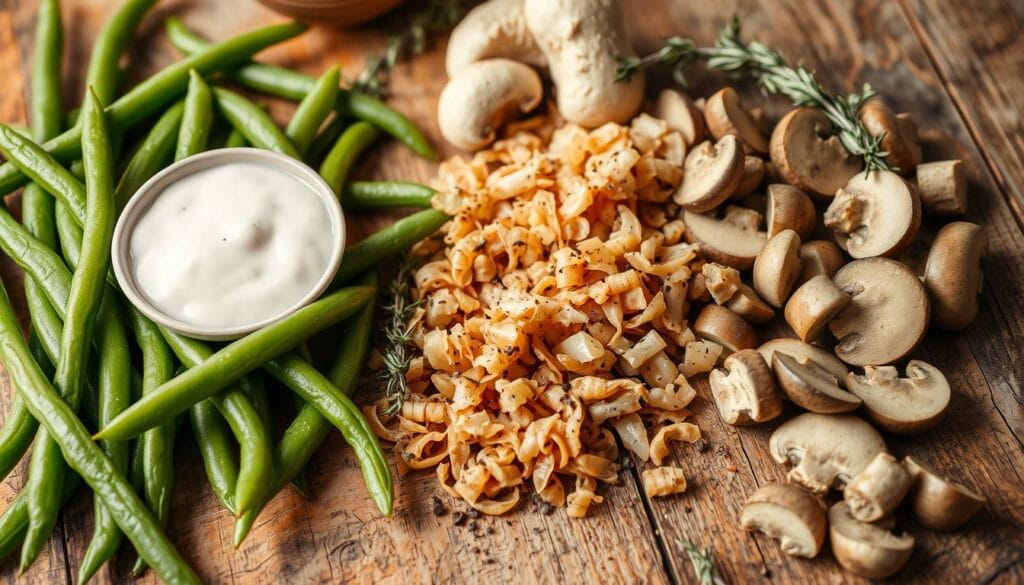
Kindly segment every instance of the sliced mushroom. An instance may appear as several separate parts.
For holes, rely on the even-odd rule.
[[[681,134],[688,148],[705,141],[706,132],[703,115],[690,97],[683,93],[670,89],[666,89],[660,92],[656,101],[653,114],[668,123],[669,127]]]
[[[858,115],[865,128],[872,137],[877,138],[881,137],[881,150],[887,152],[887,162],[899,168],[902,174],[912,174],[921,159],[922,153],[916,125],[907,113],[897,116],[882,100],[875,98],[862,105]]]
[[[965,222],[955,222],[946,225],[939,231],[929,251],[924,272],[924,283],[932,304],[934,322],[941,329],[952,331],[963,329],[973,322],[979,311],[978,299],[983,280],[980,262],[988,248],[988,238],[983,228],[976,224]]]
[[[753,270],[753,280],[754,288],[763,299],[774,307],[782,307],[788,297],[800,273],[800,260],[799,256],[800,238],[793,230],[785,230],[768,240],[755,259]]]
[[[800,339],[806,342],[813,341],[819,337],[829,322],[833,319],[851,303],[852,297],[836,285],[831,279],[824,275],[818,275],[802,284],[791,296],[785,306],[784,315],[787,322]]]
[[[675,202],[690,211],[705,212],[717,207],[734,193],[742,177],[744,161],[743,146],[735,136],[725,136],[716,143],[703,142],[688,153],[684,163],[684,173],[682,182],[673,196]]]
[[[881,436],[870,424],[852,415],[831,415],[812,413],[804,413],[784,423],[775,430],[769,439],[769,449],[772,456],[778,463],[796,464],[787,474],[787,480],[799,484],[818,494],[825,494],[830,488],[843,486],[864,469],[878,453],[886,450],[884,441]]]
[[[927,528],[940,531],[952,531],[957,529],[969,520],[985,503],[985,498],[961,484],[942,478],[930,467],[908,455],[903,461],[908,470],[916,479],[909,498],[915,514],[921,523]]]
[[[919,199],[912,187],[897,174],[886,170],[856,174],[845,186],[837,191],[835,198],[824,214],[824,224],[832,230],[839,245],[855,258],[863,258],[875,256],[897,257],[910,245],[920,229],[921,215]]]
[[[917,166],[916,172],[918,191],[924,210],[928,213],[935,215],[961,215],[966,212],[967,204],[967,185],[966,174],[961,160],[947,160],[922,163]]]
[[[692,328],[695,334],[700,337],[717,343],[730,352],[734,352],[757,347],[758,339],[756,331],[744,320],[740,316],[726,308],[713,304],[709,304],[703,308],[694,322]]]
[[[758,124],[742,106],[739,96],[733,88],[725,87],[708,98],[704,107],[704,115],[708,130],[717,139],[721,140],[724,136],[731,135],[737,136],[744,146],[747,153],[765,155],[769,150],[769,145]]]
[[[849,374],[846,384],[850,391],[862,399],[868,416],[881,428],[893,433],[910,434],[922,432],[936,425],[948,408],[951,394],[949,383],[939,369],[923,361],[911,360],[906,367],[907,378],[900,378],[897,369],[891,366],[865,367],[863,375]]]
[[[764,342],[758,349],[769,365],[773,364],[773,356],[776,351],[782,352],[793,357],[801,364],[811,365],[824,371],[836,379],[839,385],[844,385],[849,371],[845,364],[830,352],[820,347],[793,338],[779,338]]]
[[[700,273],[704,278],[704,285],[716,304],[723,305],[737,293],[742,283],[739,271],[734,268],[712,262],[704,263]]]
[[[741,178],[731,198],[735,200],[743,198],[753,193],[760,185],[763,179],[765,172],[765,165],[763,159],[756,156],[747,155],[744,159],[744,164]]]
[[[781,413],[782,399],[771,373],[763,358],[756,350],[747,349],[731,354],[723,363],[725,369],[717,369],[710,372],[709,380],[713,397],[723,422],[736,426],[771,420]]]
[[[770,184],[767,189],[767,202],[766,219],[768,236],[771,237],[786,229],[794,230],[803,239],[809,237],[815,226],[817,219],[817,213],[811,199],[801,190],[791,185],[783,184]]]
[[[722,305],[736,313],[749,323],[758,324],[762,324],[770,320],[774,315],[774,310],[757,295],[756,291],[750,287],[744,284],[740,284],[734,294]]]
[[[861,169],[861,161],[851,155],[832,132],[831,124],[820,110],[801,106],[789,112],[776,126],[772,133],[770,147],[771,159],[782,178],[788,183],[823,199],[830,199],[854,175]]]
[[[752,220],[757,213],[743,208],[729,207],[721,220],[712,216],[684,211],[682,218],[687,228],[683,235],[689,243],[699,244],[699,254],[707,260],[733,267],[739,270],[746,270],[751,268],[757,255],[768,240],[765,232],[758,231],[758,224]]]
[[[741,525],[744,530],[760,532],[778,541],[783,551],[789,555],[810,558],[817,556],[824,542],[827,525],[825,511],[817,498],[805,489],[792,484],[771,483],[760,487],[745,502],[741,517]]]
[[[848,505],[851,516],[862,522],[875,522],[890,515],[907,495],[913,483],[913,477],[905,467],[889,453],[879,453],[863,471],[853,478],[845,488],[843,496]]]
[[[822,275],[832,278],[839,269],[846,263],[842,251],[834,242],[826,240],[813,240],[802,243],[800,251],[801,263],[801,274],[798,280],[798,286],[806,282],[815,276]]]
[[[929,319],[930,305],[923,285],[910,269],[897,261],[884,258],[870,258],[849,263],[837,272],[834,279],[837,286],[853,297],[850,305],[829,322],[829,327],[838,341],[835,350],[837,356],[848,364],[861,366],[890,364],[901,359],[910,353],[924,337]]]
[[[861,403],[861,399],[839,387],[837,380],[823,369],[816,367],[811,363],[801,363],[795,358],[777,350],[773,355],[772,368],[780,387],[787,398],[795,404],[811,412],[825,414],[836,414],[850,412],[858,408]]]
[[[895,574],[903,568],[913,552],[914,538],[908,534],[895,535],[881,526],[857,520],[851,514],[849,504],[841,501],[832,506],[828,515],[831,549],[838,563],[846,570],[858,576],[870,579],[884,579]]]

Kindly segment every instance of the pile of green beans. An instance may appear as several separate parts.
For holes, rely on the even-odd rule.
[[[19,551],[22,570],[35,560],[59,520],[60,510],[84,482],[94,493],[94,529],[76,578],[86,583],[128,539],[136,554],[135,575],[150,566],[167,583],[198,583],[200,579],[164,534],[174,487],[174,444],[181,422],[188,418],[212,490],[236,521],[233,543],[239,546],[266,505],[290,484],[301,486],[303,470],[332,428],[340,432],[361,468],[367,490],[382,515],[393,513],[394,487],[390,466],[369,424],[351,399],[365,363],[373,329],[378,266],[436,231],[449,218],[439,211],[424,209],[349,247],[328,294],[275,323],[228,344],[211,345],[158,326],[127,302],[110,273],[111,237],[119,212],[138,188],[168,165],[211,148],[249,146],[278,152],[312,164],[350,210],[430,206],[434,191],[415,183],[350,181],[362,154],[386,133],[428,159],[436,155],[425,137],[407,118],[378,100],[342,87],[339,67],[331,67],[318,78],[250,61],[258,51],[302,33],[305,27],[295,23],[276,24],[212,44],[194,34],[173,17],[166,21],[168,36],[186,56],[122,94],[120,59],[155,0],[125,0],[98,35],[89,63],[82,109],[66,111],[60,101],[63,34],[59,0],[40,0],[32,74],[31,129],[0,124],[0,196],[24,186],[20,223],[0,201],[0,249],[25,271],[25,297],[32,329],[26,338],[0,281],[0,361],[17,391],[0,432],[0,475],[15,469],[34,441],[25,487],[0,516],[0,556]],[[220,85],[226,79],[271,96],[300,102],[284,129],[251,97]],[[307,342],[326,329],[339,329],[341,340],[323,374],[311,360]],[[295,416],[283,422],[265,386],[271,377],[288,389],[296,406]],[[123,157],[120,143],[126,138],[136,145]]]

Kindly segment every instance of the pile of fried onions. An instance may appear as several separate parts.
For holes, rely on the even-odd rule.
[[[642,475],[646,491],[653,496],[684,492],[687,483],[680,468],[661,466],[670,453],[669,441],[694,442],[700,438],[699,428],[685,421],[695,392],[686,377],[711,370],[722,349],[713,343],[696,340],[686,320],[693,276],[702,272],[694,247],[683,240],[684,227],[669,199],[681,180],[686,147],[682,137],[662,121],[642,114],[627,127],[611,123],[591,131],[572,125],[539,132],[522,131],[467,160],[457,157],[440,164],[434,206],[454,216],[439,236],[414,250],[425,258],[415,274],[415,296],[424,302],[411,325],[421,354],[414,359],[407,378],[412,391],[395,420],[377,421],[373,407],[367,408],[382,439],[393,441],[401,469],[434,469],[445,491],[485,514],[502,514],[514,508],[530,488],[542,500],[580,518],[601,499],[597,485],[618,482],[619,456],[616,437],[641,460],[654,462]]]

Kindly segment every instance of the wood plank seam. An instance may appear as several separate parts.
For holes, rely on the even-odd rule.
[[[640,497],[647,523],[654,537],[662,563],[662,569],[672,584],[677,585],[681,583],[680,576],[676,574],[670,561],[669,546],[662,531],[658,529],[656,517],[650,499],[643,485],[638,464],[631,454],[626,455],[633,459],[629,471]],[[619,448],[625,450],[619,439]],[[681,497],[685,497],[684,493]]]

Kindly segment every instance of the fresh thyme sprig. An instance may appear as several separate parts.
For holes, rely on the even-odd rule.
[[[795,69],[789,66],[781,54],[756,41],[745,44],[740,40],[741,26],[739,18],[733,18],[721,32],[713,48],[696,47],[692,41],[676,37],[668,38],[661,49],[645,57],[621,59],[616,79],[625,80],[637,71],[657,63],[672,66],[674,79],[685,87],[685,70],[688,65],[698,60],[704,61],[709,69],[724,71],[735,76],[753,79],[767,92],[786,95],[798,106],[808,106],[821,110],[832,124],[841,143],[848,152],[863,159],[866,171],[896,170],[886,159],[888,153],[881,148],[882,137],[871,137],[856,115],[862,104],[876,94],[866,83],[860,92],[844,96],[834,96],[826,92],[810,71],[800,65]]]
[[[409,323],[422,301],[411,302],[410,287],[413,274],[419,263],[416,257],[406,253],[397,263],[387,290],[382,298],[381,307],[384,317],[381,339],[380,353],[383,366],[375,372],[383,387],[383,406],[379,414],[384,418],[391,417],[399,412],[408,392],[407,378],[411,357],[410,349],[413,331]]]
[[[688,555],[696,575],[702,585],[725,585],[725,581],[721,577],[718,572],[712,549],[710,547],[703,549],[698,548],[692,541],[686,540],[682,540],[677,543]]]
[[[413,16],[406,29],[402,33],[388,37],[386,49],[377,54],[370,56],[364,69],[352,83],[352,88],[363,93],[379,97],[386,93],[389,73],[401,60],[409,56],[423,53],[426,48],[428,38],[431,34],[446,31],[455,25],[465,11],[465,0],[430,0],[422,10]]]

